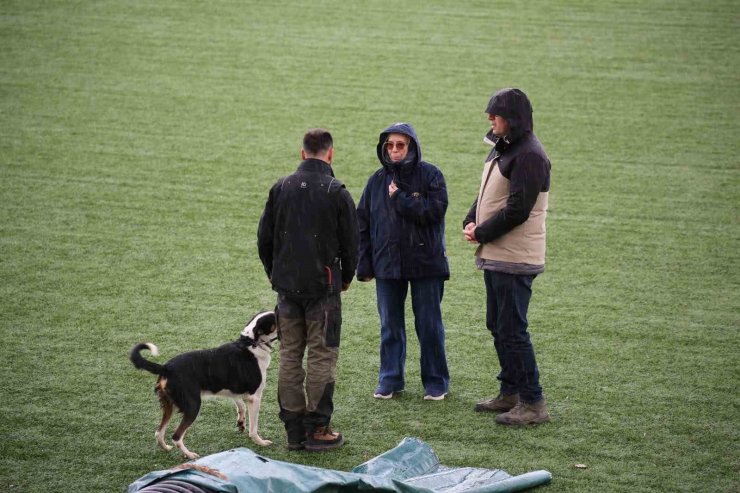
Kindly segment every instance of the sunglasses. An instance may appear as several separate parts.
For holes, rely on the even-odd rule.
[[[395,147],[395,149],[400,151],[406,148],[407,147],[407,143],[402,141],[396,142],[391,141],[387,141],[385,144],[386,148],[390,151],[392,151]]]

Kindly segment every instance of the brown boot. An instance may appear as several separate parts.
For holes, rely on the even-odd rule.
[[[512,409],[508,412],[498,415],[495,419],[497,423],[508,425],[519,426],[543,423],[550,420],[545,400],[544,398],[534,403],[528,404],[521,401]]]
[[[476,412],[494,412],[499,413],[508,411],[515,407],[519,400],[519,394],[505,395],[500,394],[496,397],[483,401],[477,403],[474,408]]]
[[[337,432],[333,432],[329,426],[325,426],[321,427],[317,427],[313,433],[308,434],[307,440],[305,442],[305,449],[309,451],[320,451],[334,449],[342,446],[344,442],[342,434]]]

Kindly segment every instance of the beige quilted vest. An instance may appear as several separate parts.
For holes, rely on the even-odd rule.
[[[548,204],[548,192],[541,192],[527,220],[504,235],[490,242],[480,245],[474,254],[478,257],[488,260],[535,265],[545,265],[546,233],[545,222]],[[478,198],[476,213],[476,224],[480,224],[491,217],[505,206],[510,192],[510,181],[500,173],[497,160],[485,162]]]

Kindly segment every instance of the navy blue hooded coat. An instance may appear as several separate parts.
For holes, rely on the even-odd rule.
[[[435,277],[449,279],[449,267],[446,255],[444,218],[448,204],[446,184],[443,174],[436,166],[422,160],[421,149],[414,129],[409,123],[397,123],[387,128],[380,134],[376,153],[383,166],[370,177],[359,202],[357,210],[360,233],[360,241],[357,277],[361,280],[372,278],[387,279],[413,279]],[[402,161],[395,163],[391,161],[385,148],[388,135],[393,133],[404,134],[411,138],[407,155]],[[390,197],[388,191],[389,184],[394,180],[399,189]]]

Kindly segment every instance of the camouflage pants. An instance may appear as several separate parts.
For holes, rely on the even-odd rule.
[[[300,442],[306,431],[312,432],[316,427],[328,425],[333,412],[333,396],[341,328],[341,300],[338,292],[325,297],[316,299],[299,299],[280,294],[278,298],[278,326],[280,333],[280,356],[278,382],[278,397],[280,408],[280,418],[285,424],[289,442]],[[306,356],[305,371],[303,366],[304,355]]]

